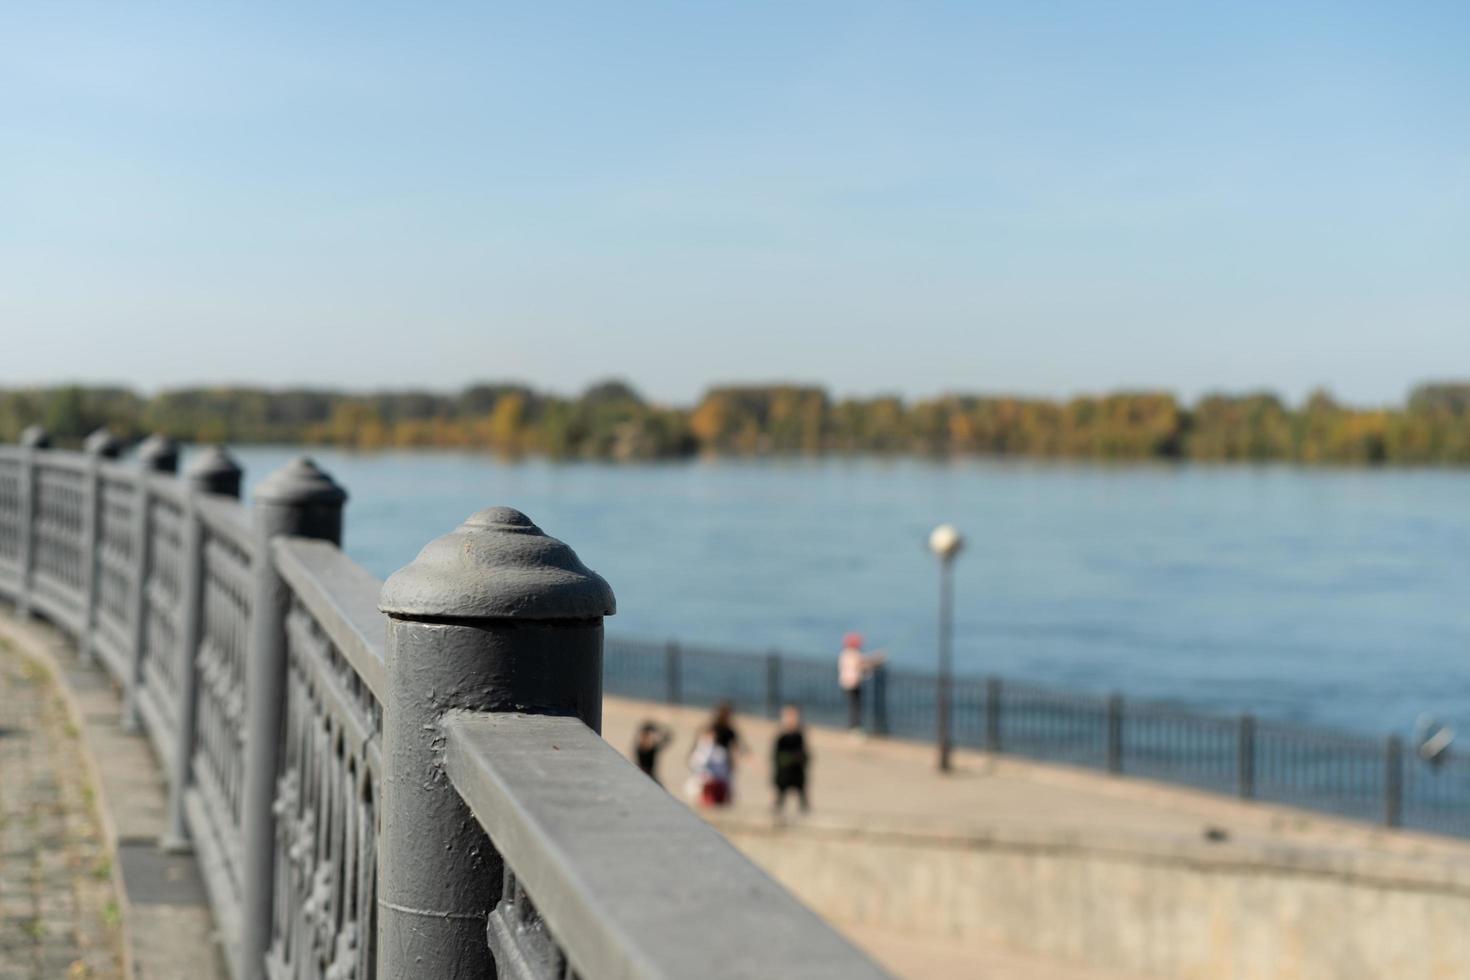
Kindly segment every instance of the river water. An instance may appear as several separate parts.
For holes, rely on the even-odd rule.
[[[846,459],[683,462],[639,465],[497,461],[484,456],[445,452],[350,453],[314,449],[311,454],[350,491],[344,545],[349,554],[381,577],[410,561],[422,545],[484,505],[514,505],[566,542],[614,585],[619,605],[610,633],[832,657],[844,632],[858,630],[899,664],[927,668],[934,662],[938,570],[924,543],[928,530],[941,520],[958,524],[969,542],[956,567],[956,664],[961,673],[995,673],[1064,687],[1167,699],[1192,706],[1373,731],[1409,730],[1421,712],[1470,723],[1470,473],[1436,470],[1349,470],[1230,466],[1107,466],[1019,462]],[[281,448],[238,449],[249,485],[300,451]]]

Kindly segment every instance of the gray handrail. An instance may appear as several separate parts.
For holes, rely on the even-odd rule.
[[[522,922],[492,920],[492,933],[502,945],[548,944],[565,956],[578,975],[667,980],[790,977],[843,980],[886,976],[763,872],[750,863],[714,829],[632,766],[577,718],[498,713],[455,713],[445,721],[445,771],[512,871],[509,891],[529,895],[535,909],[518,909]],[[518,926],[535,914],[545,921],[547,937]],[[536,960],[546,955],[536,947],[519,950],[522,958]],[[592,800],[617,801],[616,806],[587,806]]]
[[[81,475],[87,471],[91,464],[91,458],[84,453],[68,450],[48,450],[41,453],[37,453],[35,457],[38,467],[53,470]]]
[[[211,493],[195,493],[192,498],[199,518],[209,532],[225,539],[245,553],[253,555],[256,544],[250,512],[235,499]]]
[[[309,611],[379,701],[384,700],[386,689],[386,659],[384,642],[387,619],[376,606],[382,582],[351,560],[339,549],[329,543],[312,539],[279,538],[274,541],[274,554],[278,570],[296,597]]]
[[[604,616],[614,611],[611,589],[570,551],[516,511],[491,508],[435,542],[385,585],[339,550],[344,491],[308,459],[295,460],[260,483],[249,510],[236,501],[242,472],[223,449],[207,449],[177,478],[178,446],[157,436],[131,462],[117,463],[118,441],[99,429],[82,453],[50,450],[46,433],[32,429],[23,447],[0,447],[0,588],[23,615],[44,614],[110,671],[125,693],[124,723],[145,732],[164,761],[169,793],[164,847],[194,849],[234,979],[505,976],[562,980],[565,965],[521,942],[539,904],[581,977],[881,976],[868,961],[599,739]],[[690,917],[701,892],[720,931]],[[519,711],[576,717],[518,718]]]

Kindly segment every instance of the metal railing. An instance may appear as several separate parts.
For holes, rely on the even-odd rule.
[[[951,684],[951,735],[954,745],[1160,780],[1245,798],[1285,804],[1352,818],[1460,836],[1470,836],[1470,755],[1448,753],[1427,761],[1398,735],[1378,737],[1258,719],[1250,714],[1223,716],[1160,703],[1074,692],[999,678],[956,677]],[[782,703],[798,704],[810,722],[845,727],[850,708],[837,684],[836,660],[727,650],[612,636],[607,641],[604,683],[609,694],[676,704],[710,705],[722,700],[773,717]],[[933,674],[884,666],[875,671],[862,690],[863,726],[870,734],[913,740],[935,739],[938,686]]]
[[[339,550],[345,492],[308,460],[298,459],[260,483],[249,511],[239,504],[240,468],[220,449],[204,451],[177,480],[178,449],[157,437],[140,446],[137,465],[119,462],[119,444],[99,432],[80,453],[51,450],[45,433],[32,428],[19,447],[0,447],[0,594],[65,631],[113,677],[125,695],[125,723],[148,734],[170,786],[165,847],[195,850],[234,980],[484,977],[520,978],[879,977],[881,971],[600,739],[604,616],[613,612],[612,592],[572,551],[513,510],[482,510],[382,584]]]

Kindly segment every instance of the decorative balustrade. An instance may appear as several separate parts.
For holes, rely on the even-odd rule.
[[[0,447],[0,595],[63,629],[108,671],[124,693],[127,719],[149,735],[169,781],[169,829],[162,846],[196,852],[234,980],[417,978],[878,977],[880,971],[600,739],[604,616],[613,612],[612,591],[575,554],[516,511],[490,508],[434,542],[384,586],[339,550],[345,492],[308,460],[298,459],[260,483],[249,511],[239,504],[241,470],[222,449],[202,450],[179,478],[177,446],[156,436],[140,445],[135,463],[117,462],[119,445],[103,432],[89,437],[82,453],[53,450],[44,432],[32,427],[17,447]]]

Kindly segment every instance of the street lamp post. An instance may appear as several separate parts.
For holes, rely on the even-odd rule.
[[[951,696],[953,612],[953,561],[963,547],[964,539],[957,529],[949,524],[941,524],[932,531],[928,541],[930,549],[940,560],[940,587],[936,713],[938,756],[938,769],[943,772],[949,772],[952,741],[950,717]]]

